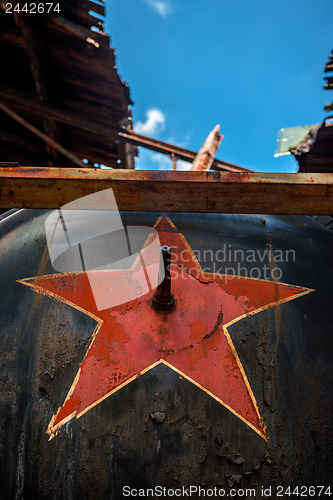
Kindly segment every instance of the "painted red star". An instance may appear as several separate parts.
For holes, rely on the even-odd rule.
[[[161,216],[154,227],[158,231],[161,243],[172,247],[172,289],[176,303],[174,310],[168,313],[155,311],[152,307],[153,291],[125,304],[101,311],[97,309],[86,272],[40,276],[19,280],[22,284],[32,287],[36,292],[50,296],[83,312],[96,320],[97,324],[87,351],[64,403],[52,418],[47,431],[52,439],[64,424],[74,417],[79,418],[86,412],[133,380],[162,362],[206,392],[229,410],[265,439],[265,427],[260,416],[257,403],[234,345],[228,332],[227,327],[244,317],[299,297],[312,291],[306,288],[269,281],[223,275],[203,272],[187,241],[167,216]],[[104,287],[111,273],[115,281],[121,280],[121,271],[96,271],[100,279],[100,287]],[[140,288],[141,273],[136,272],[136,263],[132,269],[133,284]]]

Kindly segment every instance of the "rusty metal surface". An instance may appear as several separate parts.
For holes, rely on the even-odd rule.
[[[159,226],[164,244],[185,238],[205,273],[222,273],[234,268],[243,277],[256,266],[262,270],[264,265],[272,270],[271,254],[284,275],[280,281],[316,290],[300,298],[246,317],[229,327],[230,335],[256,399],[259,411],[266,425],[267,442],[229,410],[167,365],[159,364],[94,407],[80,418],[68,421],[51,442],[45,431],[51,418],[65,399],[70,385],[87,350],[96,325],[96,320],[62,302],[36,292],[16,281],[31,277],[52,274],[44,233],[44,222],[49,212],[22,210],[1,221],[0,269],[2,278],[0,319],[1,323],[0,353],[1,404],[0,408],[1,498],[67,499],[122,498],[122,486],[151,487],[161,485],[170,488],[193,485],[205,487],[248,488],[275,485],[330,485],[332,466],[332,368],[333,350],[331,334],[332,284],[332,265],[333,236],[329,231],[308,217],[195,214],[172,214],[171,219],[177,230],[172,231],[166,222]],[[125,213],[122,218],[126,225],[154,225],[160,213],[138,214]],[[255,263],[233,255],[235,250],[260,252]],[[295,258],[280,262],[278,251],[294,251]]]
[[[78,198],[103,189],[112,188],[117,199],[119,210],[147,211],[196,212],[303,214],[327,215],[333,213],[333,173],[319,174],[303,174],[231,172],[197,172],[110,170],[65,168],[16,167],[11,166],[0,168],[0,208],[54,208]]]

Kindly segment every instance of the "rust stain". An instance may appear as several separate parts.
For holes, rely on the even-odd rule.
[[[210,337],[216,333],[220,325],[221,325],[223,321],[223,317],[222,306],[221,308],[221,312],[218,314],[216,322],[213,329],[208,333],[204,336],[203,340],[209,339]]]
[[[198,344],[206,337],[207,327],[205,323],[199,320],[194,320],[190,325],[191,333],[190,338],[191,338]]]
[[[200,162],[197,169],[199,171],[203,171],[207,170],[207,165],[209,164],[211,157],[211,155],[207,152],[203,154],[200,160]]]

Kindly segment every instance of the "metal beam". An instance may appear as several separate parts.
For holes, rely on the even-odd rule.
[[[117,134],[119,138],[137,146],[140,146],[153,151],[168,155],[174,159],[186,161],[192,163],[197,154],[196,152],[172,145],[168,143],[137,134],[132,131],[127,131],[125,132],[121,131]],[[220,160],[214,160],[212,167],[213,170],[236,172],[250,172],[251,170]]]
[[[57,208],[70,201],[103,189],[113,188],[119,210],[162,212],[258,213],[285,214],[333,214],[333,174],[302,174],[203,172],[113,170],[62,168],[17,167],[9,166],[0,168],[0,208]]]

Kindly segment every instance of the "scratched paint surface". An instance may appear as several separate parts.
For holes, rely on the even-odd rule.
[[[25,279],[20,283],[33,287],[35,291],[48,295],[67,303],[96,319],[97,323],[90,345],[64,403],[55,414],[50,423],[48,432],[52,438],[63,424],[75,416],[79,417],[87,411],[141,374],[160,363],[164,363],[211,395],[260,435],[265,438],[265,427],[260,416],[254,394],[227,330],[227,326],[248,315],[293,299],[310,292],[309,289],[268,281],[242,278],[226,279],[226,275],[204,273],[185,239],[167,217],[161,217],[155,226],[159,233],[161,243],[171,245],[175,263],[171,266],[172,288],[176,302],[174,310],[168,313],[157,312],[151,307],[153,291],[126,304],[102,311],[97,311],[86,273],[43,276]],[[121,279],[118,271],[98,271],[101,287],[108,281],[109,273],[114,273],[114,280]],[[133,286],[140,290],[140,275],[133,267]]]

